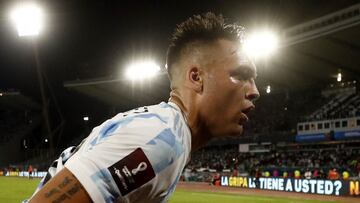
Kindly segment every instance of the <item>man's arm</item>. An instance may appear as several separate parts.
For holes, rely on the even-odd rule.
[[[43,188],[36,193],[30,200],[29,203],[49,203],[47,202],[56,203],[91,203],[92,201],[90,197],[82,185],[78,180],[67,168],[63,168],[58,174],[51,179],[45,184]]]

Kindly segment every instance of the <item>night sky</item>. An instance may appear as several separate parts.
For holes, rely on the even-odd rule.
[[[165,61],[165,55],[171,33],[177,23],[182,21],[191,15],[211,11],[217,13],[221,13],[230,20],[246,26],[248,30],[263,26],[268,26],[280,29],[292,26],[297,24],[343,8],[359,1],[352,1],[325,0],[317,1],[292,1],[284,0],[262,1],[227,1],[223,0],[203,1],[110,1],[38,1],[43,6],[46,16],[45,30],[37,39],[39,50],[39,56],[42,68],[54,85],[62,86],[62,82],[77,79],[85,79],[108,76],[116,76],[119,71],[129,60],[143,56],[150,56],[163,65]],[[0,89],[10,88],[21,89],[26,95],[37,90],[33,87],[37,80],[34,71],[34,62],[31,39],[18,37],[14,28],[8,18],[9,11],[15,1],[1,1],[0,48]]]

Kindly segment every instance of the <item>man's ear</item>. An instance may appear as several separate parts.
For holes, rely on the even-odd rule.
[[[187,79],[191,88],[195,90],[195,92],[201,93],[203,89],[203,75],[201,69],[197,67],[191,67],[187,72]]]

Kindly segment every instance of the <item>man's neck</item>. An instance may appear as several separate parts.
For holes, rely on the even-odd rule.
[[[181,110],[182,114],[184,117],[191,132],[191,138],[192,136],[191,143],[192,151],[196,150],[197,149],[206,144],[209,140],[208,136],[209,134],[205,132],[204,128],[201,122],[199,111],[196,101],[195,96],[188,93],[186,96],[185,93],[178,90],[172,90],[170,93],[170,97],[169,101],[175,103]]]

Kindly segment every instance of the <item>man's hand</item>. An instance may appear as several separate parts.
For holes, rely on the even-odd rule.
[[[29,203],[45,203],[49,202],[54,203],[91,203],[92,201],[88,194],[82,185],[74,175],[67,169],[63,168],[62,170],[46,183],[44,187],[39,191],[30,199]]]

